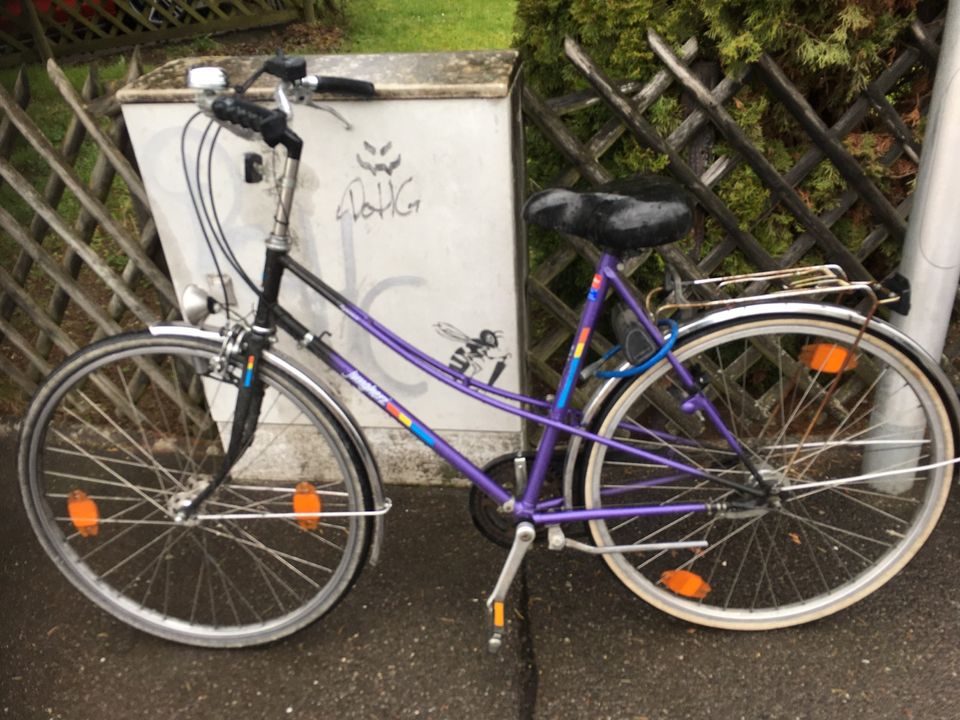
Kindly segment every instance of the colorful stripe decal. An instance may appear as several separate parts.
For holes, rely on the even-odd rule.
[[[594,276],[588,296],[588,301],[593,302],[597,300],[599,296],[599,292],[602,282],[602,276],[598,273]]]
[[[581,333],[580,337],[573,356],[575,360],[578,359],[583,355],[591,330],[590,328],[584,328]]]
[[[387,402],[385,408],[388,413],[418,437],[422,441],[430,447],[434,447],[435,439],[427,433],[424,429],[414,422],[405,414],[391,402]]]
[[[559,408],[565,408],[579,372],[579,365],[586,348],[592,328],[587,327],[582,329],[572,356],[572,360],[567,380],[560,395],[558,405]]]
[[[252,380],[254,365],[255,360],[253,355],[248,357],[245,376],[243,385],[246,389],[246,387],[250,387]]]
[[[437,439],[409,417],[379,388],[356,370],[352,370],[343,376],[379,406],[385,409],[388,413],[416,436],[429,447],[434,447]]]
[[[386,403],[386,411],[407,428],[411,428],[412,421],[391,402]]]

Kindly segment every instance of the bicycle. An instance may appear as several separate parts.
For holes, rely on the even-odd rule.
[[[543,534],[551,550],[573,549],[601,556],[619,580],[638,597],[683,620],[728,630],[764,630],[801,624],[840,611],[878,589],[905,565],[929,536],[947,500],[957,440],[957,398],[936,363],[913,341],[874,315],[878,305],[898,297],[877,284],[850,282],[833,265],[686,283],[676,281],[638,302],[621,271],[623,259],[641,250],[679,240],[689,229],[692,209],[682,192],[666,179],[642,178],[581,193],[556,189],[536,193],[524,208],[527,221],[591,240],[601,252],[556,394],[541,400],[482,383],[409,345],[291,257],[288,222],[303,143],[286,122],[291,102],[310,104],[315,93],[373,97],[370,83],[307,75],[304,60],[277,55],[232,93],[222,73],[208,67],[190,73],[204,118],[286,149],[273,230],[266,242],[263,283],[252,282],[218,233],[215,206],[193,197],[211,253],[218,249],[260,299],[251,323],[195,287],[184,294],[184,316],[194,324],[165,324],[99,341],[67,359],[40,386],[22,422],[18,466],[25,508],[41,544],[67,578],[92,601],[134,627],[171,640],[209,647],[253,646],[287,636],[324,615],[348,592],[366,561],[377,558],[390,503],[364,434],[331,390],[271,346],[279,329],[288,334],[473,483],[470,502],[484,531],[511,548],[487,604],[491,650],[503,641],[508,590],[528,549]],[[323,334],[294,317],[276,301],[285,272],[300,281],[413,366],[470,397],[544,427],[538,448],[478,468],[335,350]],[[615,319],[625,360],[611,352],[588,364],[587,352],[609,294],[623,304]],[[242,94],[263,72],[278,79],[276,109],[250,102]],[[684,299],[691,289],[737,286],[746,290],[718,304]],[[592,375],[605,381],[582,410],[570,407],[577,381]],[[865,313],[820,300],[825,294],[855,292],[869,299]],[[562,492],[542,495],[546,474],[562,458]],[[270,448],[279,437],[305,454],[278,459]],[[220,331],[200,326],[215,311],[228,319]],[[575,539],[569,529],[585,522],[591,543]],[[682,325],[667,316],[679,310],[698,314]],[[674,304],[655,306],[662,292],[673,293]],[[515,479],[500,483],[492,477],[506,469]]]

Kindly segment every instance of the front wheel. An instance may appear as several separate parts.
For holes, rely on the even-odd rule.
[[[706,328],[674,349],[674,356],[700,380],[705,393],[764,481],[776,488],[775,500],[755,503],[726,486],[595,444],[589,449],[584,480],[584,502],[591,508],[638,504],[710,503],[727,508],[713,514],[660,515],[589,523],[598,546],[639,544],[675,540],[706,540],[706,549],[604,555],[609,567],[631,591],[658,608],[690,622],[727,629],[756,630],[788,627],[838,612],[882,586],[910,560],[930,534],[944,507],[952,474],[954,440],[951,419],[936,383],[896,343],[832,320],[809,316],[786,316],[733,322]],[[750,485],[753,476],[720,431],[700,412],[688,412],[680,407],[689,397],[666,360],[630,383],[611,403],[598,424],[600,433],[716,476]]]
[[[231,433],[233,410],[243,370],[240,358],[221,356],[219,344],[193,339],[156,337],[140,332],[101,341],[69,359],[48,378],[35,397],[23,424],[19,455],[20,484],[26,509],[39,541],[68,579],[97,604],[127,623],[163,638],[200,646],[231,647],[265,643],[292,633],[331,609],[357,576],[371,540],[369,488],[337,424],[294,379],[264,361],[261,370],[265,391],[257,434],[222,486],[202,506],[194,519],[177,523],[175,515],[182,502],[196,496],[220,468]]]

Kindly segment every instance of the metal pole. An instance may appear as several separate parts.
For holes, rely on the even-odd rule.
[[[957,190],[960,185],[960,162],[956,159],[960,148],[960,2],[953,0],[948,6],[913,206],[906,234],[900,271],[911,283],[911,311],[907,317],[897,316],[893,324],[913,338],[937,360],[941,357],[960,278],[960,203],[957,199]],[[891,427],[899,429],[906,446],[889,450],[871,450],[864,456],[864,472],[870,472],[915,466],[919,451],[907,447],[910,440],[922,436],[923,416],[917,408],[914,393],[897,378],[890,378],[879,390],[881,402],[874,414],[872,424],[889,440]],[[892,481],[877,482],[876,488],[895,493],[905,492],[912,485],[913,473],[905,473]]]

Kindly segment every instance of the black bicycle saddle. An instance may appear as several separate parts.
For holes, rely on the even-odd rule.
[[[587,192],[577,192],[561,188],[543,190],[532,195],[525,204],[523,215],[528,222],[589,240],[605,250],[620,255],[673,242],[683,237],[692,226],[692,208],[686,193],[672,180],[658,176],[637,176],[605,184]]]

